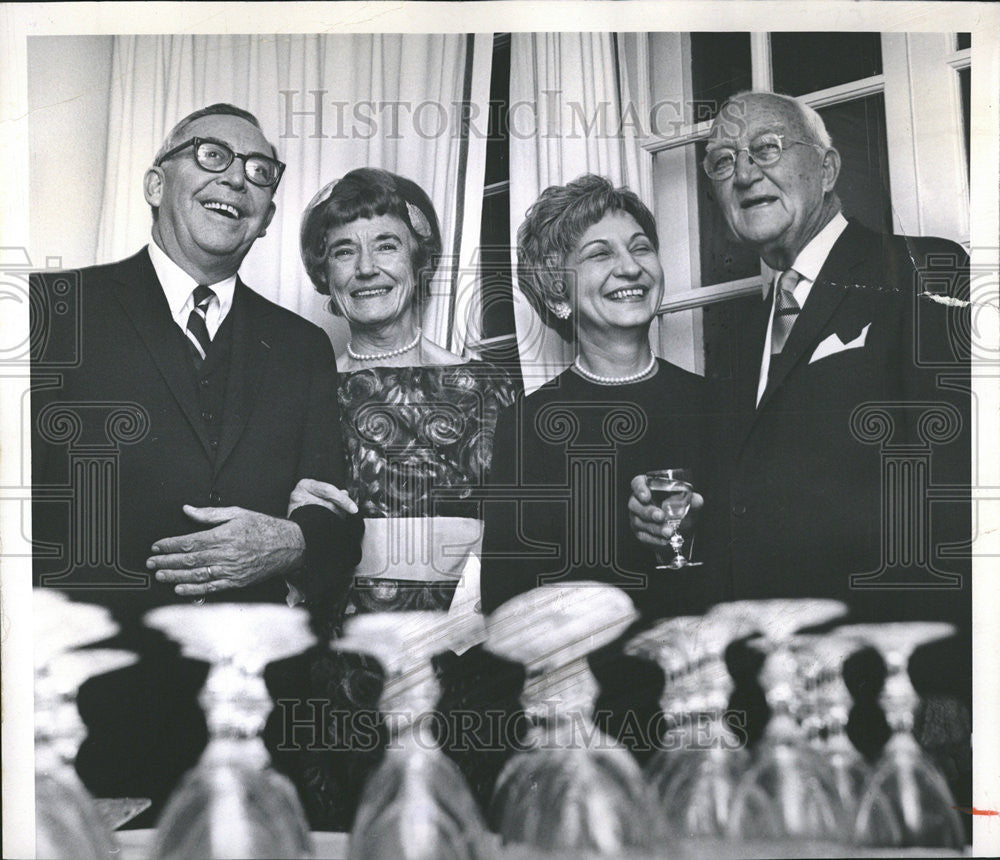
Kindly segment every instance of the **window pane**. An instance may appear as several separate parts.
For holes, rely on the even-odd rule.
[[[971,143],[970,139],[971,119],[971,68],[965,68],[958,71],[962,103],[965,149],[967,165],[967,172],[969,171],[970,159],[970,149]]]
[[[957,33],[957,50],[970,49],[971,47],[971,33]]]
[[[714,118],[724,100],[735,93],[751,88],[750,33],[690,33],[691,53],[692,104],[687,115],[688,121],[695,123]]]
[[[801,95],[882,73],[881,36],[877,33],[771,33],[771,48],[774,91],[794,95]]]
[[[698,227],[700,240],[701,285],[706,286],[759,275],[760,265],[758,256],[733,238],[720,210],[713,197],[713,185],[700,166],[705,154],[706,143],[702,140],[696,144],[697,160]]]
[[[837,189],[845,214],[857,219],[873,230],[892,233],[892,226],[888,155],[885,128],[884,95],[878,94],[825,108],[819,111],[841,156],[842,164]]]

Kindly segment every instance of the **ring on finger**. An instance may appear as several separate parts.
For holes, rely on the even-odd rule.
[[[212,574],[210,565],[206,567],[207,581],[211,581],[212,579]]]

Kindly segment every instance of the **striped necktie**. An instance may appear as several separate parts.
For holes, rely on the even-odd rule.
[[[206,285],[198,285],[193,292],[194,306],[189,315],[187,322],[186,333],[193,350],[192,356],[199,370],[207,354],[211,341],[206,322],[206,316],[207,310],[216,293]]]
[[[772,326],[771,347],[771,354],[775,355],[781,352],[798,315],[801,310],[794,297],[793,292],[802,276],[792,268],[782,273],[778,281],[778,290]]]

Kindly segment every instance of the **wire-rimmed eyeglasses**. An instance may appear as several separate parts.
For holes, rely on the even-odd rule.
[[[784,135],[773,132],[767,132],[757,136],[745,147],[722,146],[707,151],[703,161],[703,167],[707,175],[714,180],[726,180],[735,173],[738,155],[742,151],[747,152],[750,162],[762,167],[771,166],[780,160],[783,150],[787,146],[798,144],[824,149],[821,145],[811,141],[786,139]]]
[[[155,166],[159,166],[166,160],[189,147],[193,147],[196,163],[204,170],[214,173],[221,173],[227,170],[235,158],[242,159],[245,178],[253,184],[262,187],[277,187],[286,165],[278,160],[261,153],[252,153],[244,154],[235,152],[225,143],[211,139],[194,137],[168,151],[156,160]]]

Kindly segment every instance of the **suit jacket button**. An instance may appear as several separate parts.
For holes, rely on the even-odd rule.
[[[220,494],[214,490],[209,493],[208,499],[210,503],[215,506],[221,505],[222,501],[221,493]]]
[[[748,510],[744,504],[737,504],[732,506],[732,512],[734,516],[740,517],[744,516]]]

